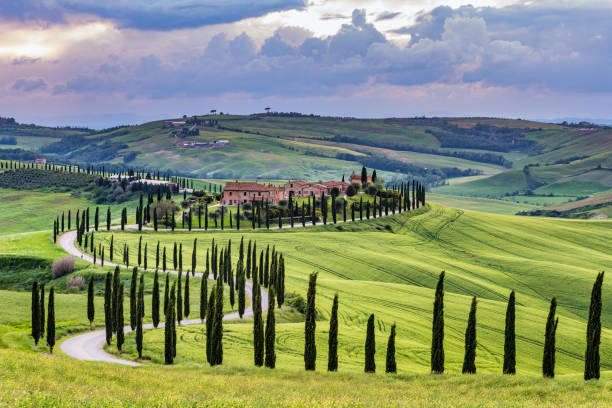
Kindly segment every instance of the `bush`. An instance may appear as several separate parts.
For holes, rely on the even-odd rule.
[[[70,289],[75,288],[79,290],[82,290],[85,282],[83,277],[82,276],[78,276],[76,277],[71,277],[67,279],[67,283],[66,285],[67,289]]]
[[[75,261],[74,257],[67,255],[53,262],[52,267],[52,273],[54,278],[58,278],[74,271]]]
[[[306,309],[306,302],[302,295],[293,292],[285,294],[285,303],[300,313],[305,315]]]
[[[347,196],[350,197],[354,196],[357,192],[356,188],[352,185],[352,184],[348,186],[346,192]]]

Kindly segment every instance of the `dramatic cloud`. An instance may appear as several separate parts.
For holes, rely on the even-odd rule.
[[[70,13],[92,14],[100,17],[117,21],[121,27],[126,27],[147,30],[170,30],[233,22],[248,18],[261,16],[274,11],[300,8],[304,6],[304,0],[224,0],[220,1],[206,0],[103,0],[1,0],[0,5],[0,15],[6,19],[31,20],[39,20],[56,22],[63,21],[65,14]]]
[[[170,2],[138,0],[144,30],[119,28],[132,19],[131,10],[114,17],[92,9],[96,7],[113,9],[120,1],[101,2],[68,0],[45,0],[48,10],[61,9],[61,14],[48,14],[45,19],[64,18],[66,10],[91,13],[112,19],[94,22],[86,19],[46,26],[42,23],[19,37],[16,30],[9,30],[10,41],[0,38],[0,56],[6,63],[0,69],[0,88],[9,95],[4,99],[26,98],[29,92],[36,91],[34,95],[49,94],[50,98],[106,102],[120,99],[126,106],[150,103],[178,106],[176,102],[227,100],[262,101],[279,104],[293,100],[295,108],[325,100],[329,107],[336,96],[360,108],[358,112],[376,111],[369,99],[374,88],[428,101],[432,113],[441,113],[437,106],[457,106],[457,112],[465,107],[489,105],[463,102],[460,97],[490,102],[496,98],[506,112],[519,112],[527,106],[519,101],[528,97],[542,113],[551,100],[556,103],[571,94],[575,100],[598,100],[592,105],[584,104],[584,109],[598,109],[612,102],[612,25],[612,5],[605,3],[583,3],[546,1],[528,2],[503,7],[443,6],[413,14],[410,21],[405,11],[390,0],[376,10],[355,9],[350,13],[330,8],[328,13],[338,20],[331,35],[321,34],[322,30],[299,23],[299,18],[315,3],[321,11],[323,2],[308,2],[306,9],[288,11],[291,23],[278,23],[285,14],[273,13],[264,17],[221,26],[209,26],[166,32],[158,31],[197,17],[201,26],[208,1]],[[23,8],[20,1],[6,18],[19,19],[43,18],[45,8]],[[293,2],[266,1],[254,3],[263,10],[290,7]],[[242,4],[251,15],[247,2],[230,1],[211,8],[217,11]],[[152,10],[175,22],[165,23],[146,18]],[[326,18],[326,14],[319,13],[316,22]],[[79,27],[79,36],[69,35]],[[516,104],[515,110],[503,98]]]

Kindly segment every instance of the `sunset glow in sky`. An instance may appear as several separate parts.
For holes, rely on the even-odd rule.
[[[14,116],[19,122],[104,127],[188,114],[201,114],[213,109],[233,113],[261,112],[266,105],[274,110],[361,117],[410,116],[491,116],[553,119],[565,117],[611,118],[612,94],[612,1],[525,1],[341,0],[226,0],[222,2],[205,0],[3,0],[0,4],[0,116]]]

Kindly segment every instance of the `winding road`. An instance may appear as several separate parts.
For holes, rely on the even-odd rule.
[[[62,342],[60,346],[61,351],[73,358],[80,360],[93,361],[99,361],[132,366],[138,366],[143,365],[137,362],[118,358],[104,351],[104,345],[106,342],[106,336],[105,329],[99,329],[88,332],[71,337]],[[93,258],[76,247],[75,242],[77,235],[76,231],[72,230],[65,233],[58,238],[58,243],[65,251],[74,256],[88,262],[93,263]],[[245,287],[246,295],[251,299],[250,306],[245,310],[244,317],[253,316],[252,301],[251,297],[252,289],[252,282],[246,280]],[[262,311],[267,310],[268,302],[268,295],[266,291],[261,288],[261,293]],[[201,324],[203,320],[197,319],[182,320],[180,325]],[[222,320],[232,320],[240,318],[238,311],[224,316]],[[117,266],[128,269],[126,265],[120,265],[110,262],[105,262],[105,266]],[[144,324],[142,329],[154,329],[153,324]],[[130,327],[126,326],[123,333],[128,333],[132,331]],[[177,271],[170,270],[166,272],[178,275]],[[203,273],[195,273],[195,276],[203,277]],[[160,322],[158,329],[164,327],[164,323]],[[136,226],[126,226],[126,229],[132,229]],[[95,263],[99,264],[102,262],[98,259]],[[214,279],[213,275],[209,275],[209,279]],[[154,272],[151,268],[146,270]]]

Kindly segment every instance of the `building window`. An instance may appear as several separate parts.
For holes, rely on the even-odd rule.
[[[229,193],[230,197],[232,194],[231,190]]]
[[[258,195],[261,196],[261,192],[259,192]]]
[[[244,196],[248,195],[246,194],[248,193],[244,192]]]

